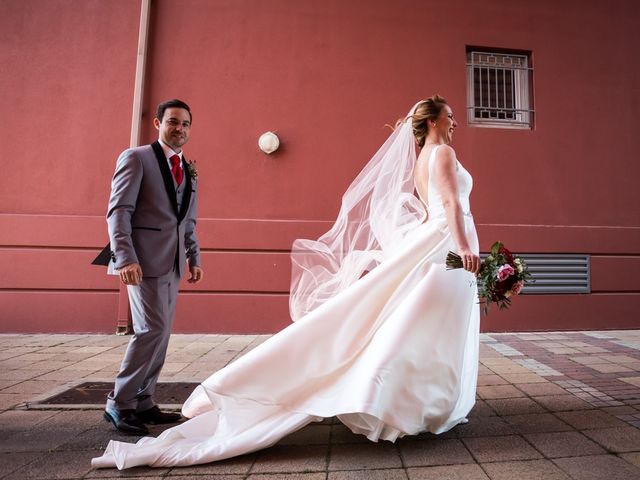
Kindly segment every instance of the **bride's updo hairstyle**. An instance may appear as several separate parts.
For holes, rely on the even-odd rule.
[[[436,94],[419,103],[412,116],[412,125],[413,133],[419,146],[422,147],[424,146],[429,127],[429,120],[434,120],[438,118],[442,110],[447,103],[445,99],[439,95]]]

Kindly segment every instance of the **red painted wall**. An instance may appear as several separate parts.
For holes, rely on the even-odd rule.
[[[193,136],[185,151],[198,162],[200,173],[200,233],[207,279],[197,288],[185,285],[179,304],[176,332],[272,332],[288,324],[289,247],[296,237],[315,237],[326,229],[338,211],[341,193],[390,132],[383,126],[404,115],[415,101],[437,91],[448,97],[459,122],[454,145],[462,162],[474,176],[473,208],[483,249],[499,238],[517,252],[591,253],[593,294],[564,296],[534,295],[520,297],[509,312],[495,312],[482,323],[485,330],[582,329],[640,327],[640,279],[633,275],[640,263],[640,166],[633,160],[640,146],[634,127],[640,100],[640,67],[632,61],[640,47],[636,26],[640,20],[640,6],[632,0],[609,2],[575,0],[526,2],[485,1],[281,0],[155,0],[152,5],[143,123],[145,142],[156,138],[150,122],[157,101],[176,96],[189,102],[194,112]],[[118,303],[117,281],[87,263],[107,239],[104,215],[115,158],[128,144],[140,5],[135,2],[0,0],[1,61],[14,67],[0,73],[0,89],[11,94],[0,106],[4,118],[13,118],[15,137],[0,153],[14,163],[15,177],[0,177],[0,330],[5,331],[113,331]],[[533,51],[535,129],[519,130],[468,127],[466,120],[465,48],[470,45]],[[257,137],[269,129],[279,134],[283,148],[269,157],[257,150]]]

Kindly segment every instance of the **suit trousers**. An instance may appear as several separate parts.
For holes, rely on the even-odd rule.
[[[128,292],[134,333],[130,340],[115,382],[114,390],[107,396],[107,406],[119,409],[133,409],[140,412],[155,406],[154,396],[157,381],[164,363],[175,313],[180,279],[178,271],[174,268],[171,272],[159,277],[143,277],[140,285],[128,285]]]

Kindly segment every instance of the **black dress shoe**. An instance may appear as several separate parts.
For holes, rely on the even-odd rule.
[[[179,413],[162,412],[157,405],[147,410],[135,413],[136,417],[146,424],[154,424],[152,425],[177,423],[181,421],[182,417]]]
[[[110,422],[114,425],[117,430],[123,433],[131,435],[145,435],[149,433],[147,428],[141,420],[137,418],[133,409],[129,410],[120,410],[111,407],[107,407],[103,415],[105,421]]]

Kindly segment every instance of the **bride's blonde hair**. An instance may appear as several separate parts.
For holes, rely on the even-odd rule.
[[[419,146],[423,148],[429,128],[428,120],[434,120],[439,117],[442,110],[447,103],[446,99],[438,94],[436,94],[419,103],[411,116],[413,133]]]

